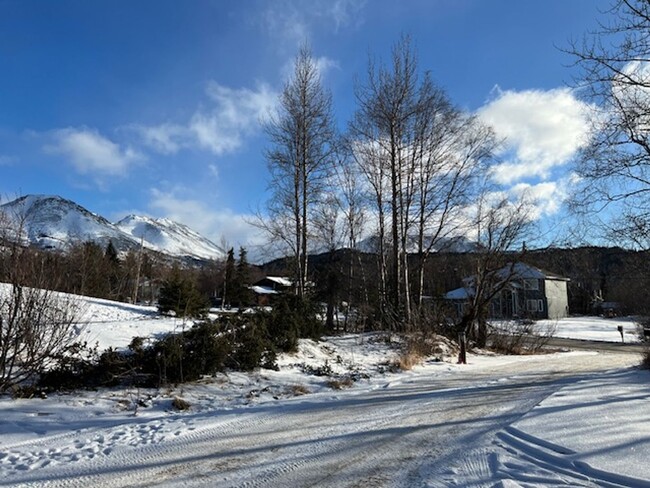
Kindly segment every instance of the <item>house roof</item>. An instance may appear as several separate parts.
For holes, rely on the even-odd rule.
[[[544,279],[551,280],[570,281],[569,278],[563,277],[521,262],[519,262],[512,264],[508,264],[496,272],[498,277],[504,279]],[[473,276],[468,279],[472,280]]]
[[[464,300],[468,299],[472,296],[471,289],[466,288],[462,287],[450,291],[445,294],[444,298],[448,300]]]
[[[535,279],[545,279],[554,280],[569,281],[569,278],[563,277],[559,275],[519,262],[514,264],[514,276],[520,278],[524,279],[528,278]],[[510,266],[506,266],[504,269],[508,268]]]
[[[267,287],[259,286],[254,285],[249,288],[256,294],[261,295],[265,295],[278,294],[278,292],[277,291]]]
[[[290,279],[284,277],[268,276],[263,279],[265,279],[285,287],[290,287],[294,284],[293,283]]]
[[[501,280],[509,280],[509,286],[513,288],[522,288],[521,284],[516,280],[533,279],[538,279],[562,281],[570,281],[569,279],[520,262],[512,264],[508,264],[496,272],[496,276]],[[443,296],[449,300],[465,300],[472,297],[475,275],[463,279],[465,286],[448,292]]]

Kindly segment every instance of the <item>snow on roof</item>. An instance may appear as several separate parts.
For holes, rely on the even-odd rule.
[[[462,287],[450,291],[445,294],[445,299],[452,300],[465,300],[471,297],[469,288]]]
[[[278,294],[278,292],[270,288],[261,286],[254,285],[249,288],[256,294],[262,295],[269,294]]]
[[[508,274],[510,271],[512,266],[513,277],[524,279],[548,279],[569,281],[569,279],[546,271],[524,263],[519,262],[512,265],[506,265],[501,271],[502,274]]]
[[[276,283],[282,285],[280,286],[290,287],[293,285],[292,281],[284,277],[268,276],[265,279]]]

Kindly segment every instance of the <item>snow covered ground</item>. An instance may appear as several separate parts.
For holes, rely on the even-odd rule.
[[[388,364],[399,352],[378,333],[327,338],[323,342],[301,341],[299,353],[280,357],[280,370],[222,374],[191,385],[160,390],[106,389],[27,400],[0,399],[0,486],[484,486],[488,487],[597,486],[650,486],[647,456],[650,449],[650,372],[636,369],[638,354],[573,352],[534,356],[470,355],[470,365],[460,366],[448,355],[442,362],[431,358],[409,371],[396,372]],[[156,335],[182,328],[185,324],[172,318],[159,318],[154,309],[88,298],[84,311],[86,324],[78,329],[79,337],[101,347],[125,347],[134,335]],[[558,336],[619,341],[618,322],[612,319],[574,318],[558,322]],[[176,395],[188,401],[192,408],[180,413],[171,407]],[[313,374],[331,369],[329,377]]]
[[[625,343],[636,343],[640,342],[640,337],[638,327],[634,317],[603,318],[604,317],[570,317],[555,321],[551,320],[539,321],[540,326],[556,326],[555,336],[558,337],[596,341],[617,342],[623,342],[618,327],[622,327],[623,329]]]

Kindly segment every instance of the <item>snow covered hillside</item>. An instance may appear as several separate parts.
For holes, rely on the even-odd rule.
[[[332,336],[320,342],[300,340],[299,352],[279,357],[279,371],[261,370],[251,373],[229,372],[191,384],[161,389],[104,389],[33,399],[0,399],[0,486],[224,486],[326,486],[445,487],[650,486],[646,455],[650,449],[649,372],[631,368],[640,361],[638,355],[621,353],[567,352],[536,356],[469,355],[469,365],[456,365],[453,357],[429,358],[409,371],[397,371],[388,364],[398,356],[398,345],[379,334]],[[76,331],[78,337],[104,346],[125,347],[133,335],[157,335],[189,325],[171,318],[161,318],[153,308],[82,298],[85,322]],[[583,322],[573,318],[568,329],[596,329],[593,319]],[[180,412],[171,406],[177,395],[190,403],[190,409]],[[603,328],[616,327],[616,321],[601,319]]]
[[[74,245],[89,241],[95,242],[104,248],[111,241],[118,251],[126,251],[139,248],[142,237],[144,247],[170,256],[206,260],[225,258],[225,251],[215,244],[184,225],[167,219],[154,219],[132,215],[115,224],[102,217],[91,212],[72,201],[57,196],[39,195],[28,195],[0,206],[0,212],[8,222],[3,222],[0,218],[0,231],[11,237],[15,234],[14,229],[21,229],[21,235],[17,237],[25,244],[31,244],[46,249],[57,249],[64,250]]]
[[[74,202],[57,196],[37,195],[28,195],[0,206],[0,212],[8,221],[8,235],[12,236],[15,229],[21,229],[20,240],[26,244],[32,244],[45,249],[65,249],[72,245],[88,241],[93,241],[104,247],[111,241],[118,250],[127,250],[136,246],[136,242],[103,217],[92,213]]]
[[[201,259],[222,259],[226,257],[226,251],[219,246],[184,225],[168,219],[154,219],[142,216],[130,215],[115,224],[118,228],[138,240],[142,239],[145,247],[163,253],[178,256],[186,256]]]

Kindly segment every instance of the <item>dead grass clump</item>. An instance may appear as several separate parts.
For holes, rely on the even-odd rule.
[[[434,333],[419,332],[409,335],[406,342],[408,351],[416,353],[422,358],[435,357],[442,360],[445,357],[455,356],[458,352],[458,348],[452,341],[445,337]]]
[[[182,411],[188,410],[191,408],[191,404],[187,401],[180,397],[176,396],[172,401],[172,406],[175,410]]]
[[[440,361],[447,357],[455,356],[458,352],[458,348],[454,343],[445,337],[431,332],[416,332],[405,337],[401,355],[400,355],[395,364],[402,370],[410,370],[425,359],[434,358]]]
[[[290,393],[294,396],[299,396],[303,395],[311,393],[310,392],[310,390],[306,387],[302,385],[292,385],[290,388]]]
[[[412,350],[407,350],[402,353],[398,359],[398,365],[400,369],[405,371],[410,370],[416,365],[420,363],[422,359],[422,357],[419,352]]]
[[[339,380],[335,379],[329,380],[327,383],[328,387],[335,390],[340,390],[344,388],[348,388],[352,386],[354,382],[350,377],[346,377]]]

